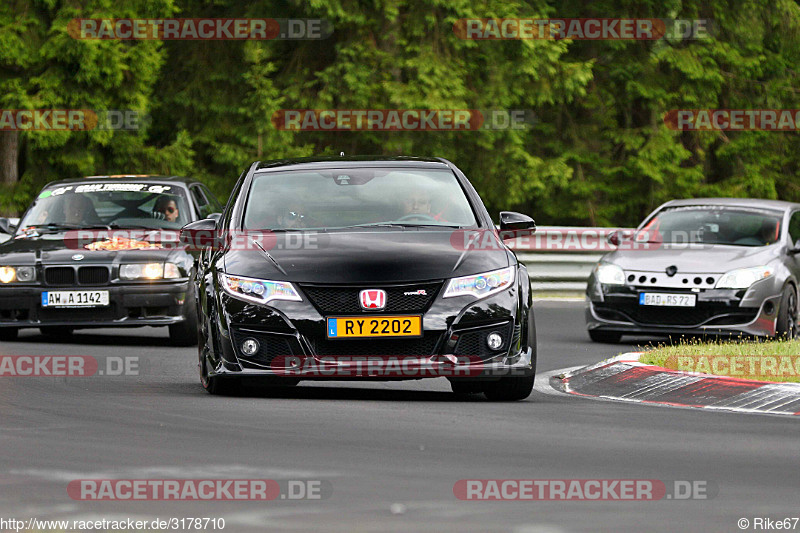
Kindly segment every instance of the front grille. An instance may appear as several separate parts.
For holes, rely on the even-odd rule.
[[[755,319],[758,313],[758,308],[741,308],[736,305],[730,305],[718,302],[698,302],[697,307],[670,307],[642,306],[635,302],[607,302],[594,304],[598,317],[610,320],[632,321],[643,325],[684,326],[715,325],[728,325],[748,323]]]
[[[78,275],[79,283],[82,285],[103,285],[108,283],[109,279],[109,271],[107,267],[97,266],[88,266],[79,268]]]
[[[49,267],[45,269],[45,282],[49,285],[75,285],[75,270],[71,267]]]
[[[399,313],[422,313],[427,310],[441,287],[442,282],[387,286],[351,287],[335,286],[299,285],[311,302],[323,315],[368,313],[360,307],[359,296],[360,291],[364,289],[381,289],[387,292],[386,307],[378,312]],[[404,294],[424,290],[426,294]]]
[[[422,338],[394,339],[345,340],[309,339],[309,344],[316,355],[321,356],[383,356],[416,357],[428,356],[434,354],[441,335],[435,332],[426,332]]]
[[[298,342],[294,337],[285,335],[276,335],[252,330],[232,328],[232,335],[233,343],[235,347],[237,355],[245,362],[252,363],[261,367],[268,367],[276,357],[295,355],[302,355],[303,352]],[[259,349],[257,353],[251,356],[244,355],[241,351],[241,344],[248,338],[256,340],[259,344]]]
[[[454,332],[460,336],[454,351],[454,355],[468,357],[478,357],[485,360],[495,356],[509,348],[509,341],[514,341],[512,333],[511,323],[503,324],[502,325],[465,331],[464,333]],[[491,332],[497,332],[501,334],[504,340],[503,345],[497,350],[493,351],[487,346],[486,339]],[[516,327],[514,334],[517,334],[518,330]]]

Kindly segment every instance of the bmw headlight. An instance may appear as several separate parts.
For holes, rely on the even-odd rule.
[[[745,268],[733,270],[726,273],[719,279],[715,287],[726,289],[746,289],[756,282],[774,275],[774,269],[766,266],[759,266],[757,267]]]
[[[474,296],[477,300],[502,291],[511,287],[514,281],[514,266],[506,268],[492,271],[484,273],[456,278],[451,279],[444,294],[443,298],[469,295]]]
[[[260,304],[265,304],[273,300],[296,301],[301,301],[302,299],[292,284],[288,282],[266,280],[235,276],[219,273],[219,280],[224,290],[231,295],[244,300]]]
[[[0,283],[5,284],[16,282],[22,282],[20,283],[30,282],[35,280],[35,271],[34,267],[26,266],[20,266],[16,267],[8,266],[0,266]]]
[[[170,279],[176,279],[180,277],[180,273],[177,265],[173,263],[133,263],[129,264],[121,264],[119,278],[125,280],[147,280]]]
[[[625,285],[625,275],[623,269],[617,265],[610,263],[599,263],[596,267],[596,275],[597,279],[601,284],[612,285]]]

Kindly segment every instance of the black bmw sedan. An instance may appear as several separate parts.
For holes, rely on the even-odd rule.
[[[0,245],[0,340],[12,340],[21,328],[37,327],[46,335],[57,337],[71,334],[74,329],[100,327],[167,326],[174,345],[194,345],[197,337],[196,311],[189,281],[194,271],[195,253],[180,246],[179,233],[182,225],[221,212],[222,206],[204,185],[191,179],[177,177],[126,175],[63,180],[47,184],[21,218],[16,229],[0,218],[0,229],[11,234],[11,238]]]
[[[182,239],[194,239],[202,233],[214,232],[215,240],[201,254],[196,278],[199,322],[199,366],[202,384],[211,394],[231,392],[247,377],[267,384],[292,385],[301,380],[336,379],[394,380],[446,377],[455,393],[483,393],[492,400],[519,400],[528,397],[533,387],[536,361],[536,338],[529,275],[501,239],[535,230],[532,218],[516,213],[502,212],[499,233],[471,183],[457,167],[445,159],[400,157],[384,158],[341,157],[256,162],[243,172],[220,219],[198,221],[183,228]]]

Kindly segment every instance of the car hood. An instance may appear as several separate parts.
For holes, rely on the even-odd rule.
[[[75,240],[65,239],[63,234],[46,234],[36,238],[23,238],[13,239],[0,244],[0,264],[17,265],[32,265],[39,262],[45,265],[62,264],[72,264],[77,262],[72,257],[79,254],[84,257],[79,261],[84,264],[115,264],[129,262],[155,262],[164,261],[176,251],[164,248],[156,249],[121,250],[111,251],[89,250]]]
[[[734,269],[757,266],[767,264],[779,253],[780,245],[753,247],[704,244],[691,249],[685,245],[663,245],[655,249],[617,250],[604,256],[603,261],[614,263],[626,270],[662,272],[669,266],[677,266],[678,272],[689,273],[716,273],[721,274]]]
[[[292,232],[273,234],[274,241],[268,242],[264,251],[241,245],[228,250],[225,255],[225,269],[228,274],[282,281],[343,284],[350,283],[379,283],[417,281],[449,278],[489,271],[509,266],[514,255],[492,234],[495,245],[466,251],[459,243],[462,235],[456,231],[432,231],[411,229],[406,230],[334,232],[313,234]]]

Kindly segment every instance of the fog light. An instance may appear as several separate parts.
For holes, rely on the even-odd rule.
[[[771,302],[767,302],[764,307],[765,314],[767,315],[771,315],[775,312],[775,307],[773,303]]]
[[[489,348],[493,350],[498,350],[503,344],[503,337],[498,333],[494,332],[489,334],[486,341]]]
[[[31,267],[16,267],[16,277],[18,281],[22,282],[26,282],[34,280],[34,276],[35,270]]]
[[[252,339],[247,339],[242,343],[241,348],[242,352],[246,355],[251,356],[257,353],[259,348],[259,344],[256,340]]]

